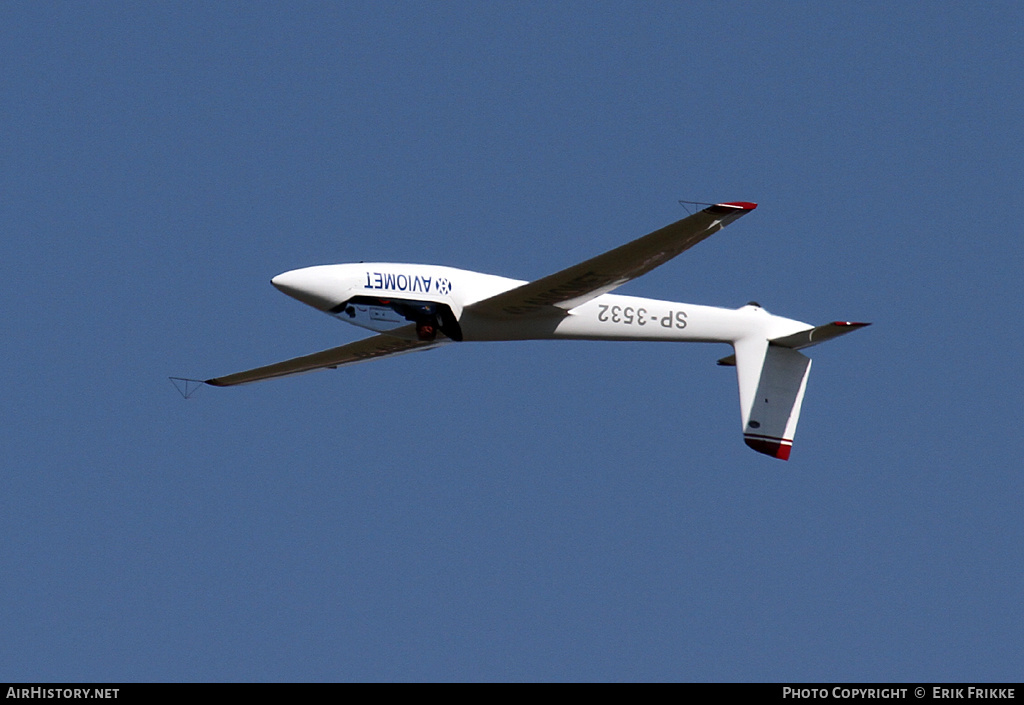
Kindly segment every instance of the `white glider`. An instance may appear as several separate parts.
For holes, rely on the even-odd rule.
[[[207,385],[231,386],[434,348],[455,341],[479,341],[557,339],[711,342],[731,344],[735,353],[718,361],[737,368],[742,427],[745,443],[754,450],[784,460],[789,458],[811,362],[799,351],[869,324],[839,321],[818,327],[770,314],[753,301],[735,310],[612,294],[613,289],[656,268],[753,210],[756,203],[719,203],[606,253],[532,282],[439,266],[387,263],[367,263],[314,266],[286,272],[273,278],[271,283],[285,294],[348,323],[378,332],[376,336],[335,348],[238,373],[206,380]]]

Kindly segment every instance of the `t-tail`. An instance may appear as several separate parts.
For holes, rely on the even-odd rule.
[[[787,461],[790,455],[812,361],[798,351],[870,324],[853,322],[834,322],[785,337],[770,339],[754,336],[741,339],[734,343],[735,354],[719,361],[719,365],[735,365],[737,369],[743,434],[746,444],[756,451]]]

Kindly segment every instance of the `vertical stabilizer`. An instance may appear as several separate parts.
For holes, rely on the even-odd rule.
[[[756,451],[787,461],[792,446],[811,363],[810,359],[795,350],[772,345],[767,339],[748,338],[735,343],[735,351],[744,439],[747,445]]]

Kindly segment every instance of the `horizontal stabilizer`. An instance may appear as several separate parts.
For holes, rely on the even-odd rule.
[[[797,350],[816,345],[866,326],[870,323],[837,321],[787,336],[770,340],[771,344],[781,347]]]
[[[771,345],[789,349],[798,350],[816,345],[869,325],[871,323],[857,322],[847,322],[838,321],[813,328],[794,334],[770,340]],[[717,365],[733,367],[736,365],[736,356],[734,354],[722,358],[717,361]]]

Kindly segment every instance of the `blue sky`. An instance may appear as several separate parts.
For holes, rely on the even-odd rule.
[[[0,215],[5,313],[0,536],[0,681],[492,680],[1020,681],[1024,659],[1021,389],[1021,200],[1024,11],[1018,3],[8,3],[0,8]],[[792,458],[787,464],[751,452],[741,441],[735,374],[714,364],[729,349],[702,345],[552,342],[462,345],[362,366],[179,398],[166,376],[211,377],[338,345],[362,335],[272,289],[269,278],[297,266],[366,260],[431,262],[520,278],[538,278],[683,217],[676,200],[759,202],[758,211],[620,292],[731,308],[756,299],[772,312],[812,323],[868,319],[874,326],[817,349]]]

